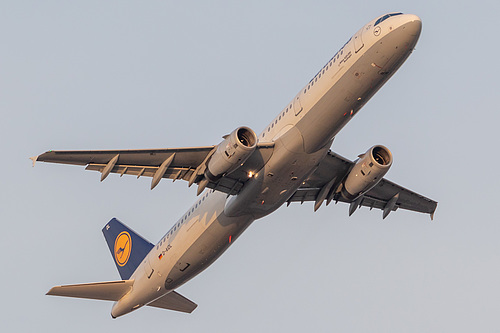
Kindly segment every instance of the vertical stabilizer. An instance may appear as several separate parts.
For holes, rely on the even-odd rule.
[[[141,262],[154,246],[154,245],[139,235],[115,218],[114,218],[106,224],[102,230],[120,275],[123,280],[128,280],[137,268]]]

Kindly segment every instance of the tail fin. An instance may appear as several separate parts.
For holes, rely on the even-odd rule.
[[[102,230],[120,275],[123,280],[128,280],[137,268],[141,262],[154,246],[154,245],[149,242],[139,235],[115,218],[114,218],[108,222]]]

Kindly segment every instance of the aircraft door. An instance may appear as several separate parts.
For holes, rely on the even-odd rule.
[[[301,112],[303,108],[300,101],[300,95],[299,95],[295,97],[293,104],[293,108],[296,116]]]
[[[144,261],[144,267],[145,273],[149,280],[149,277],[150,279],[152,275],[154,271],[154,270],[151,265],[149,260],[149,256],[146,256],[145,260]]]
[[[364,27],[358,31],[354,36],[354,43],[355,53],[359,52],[364,45],[362,38],[363,30],[364,32]]]

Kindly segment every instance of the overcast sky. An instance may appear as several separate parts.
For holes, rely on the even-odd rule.
[[[4,332],[62,331],[81,332],[260,332],[499,332],[500,260],[498,205],[498,95],[499,84],[498,1],[310,1],[188,1],[13,1],[0,2],[0,111],[0,138],[2,154],[0,260],[3,265],[0,317]],[[99,174],[80,167],[38,163],[33,169],[29,157],[51,149],[112,149],[202,146],[220,143],[221,136],[244,124],[259,133],[357,30],[374,18],[394,10],[420,15],[424,25],[416,50],[393,77],[337,136],[332,149],[352,160],[376,143],[388,146],[395,158],[387,178],[440,202],[433,222],[424,214],[397,211],[382,221],[381,211],[362,209],[349,218],[347,205],[331,205],[313,213],[313,203],[294,204],[254,223],[217,262],[178,291],[200,305],[191,315],[147,307],[113,321],[110,316],[111,302],[51,297],[43,295],[55,285],[120,279],[100,229],[115,216],[155,244],[192,203],[197,193],[184,182],[163,181],[151,192],[150,179],[111,175],[101,184]]]

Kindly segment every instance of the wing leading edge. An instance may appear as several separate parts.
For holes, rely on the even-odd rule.
[[[383,218],[387,217],[390,212],[402,209],[429,214],[432,220],[438,203],[390,181],[384,178],[373,188],[352,202],[339,195],[339,188],[354,164],[353,162],[333,152],[329,152],[325,158],[320,164],[317,169],[289,199],[287,203],[296,202],[315,201],[315,210],[317,210],[325,200],[327,205],[332,201],[340,201],[350,204],[349,215],[352,215],[361,206],[369,207],[371,209],[375,208],[383,210]]]

